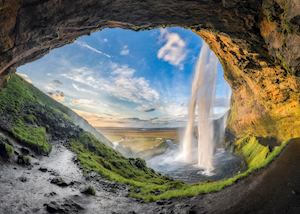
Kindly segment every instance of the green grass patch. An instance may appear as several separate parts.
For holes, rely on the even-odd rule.
[[[182,182],[174,180],[162,175],[147,167],[145,161],[141,159],[126,158],[116,151],[100,142],[92,135],[86,131],[77,130],[76,135],[67,136],[70,142],[70,148],[76,153],[85,173],[92,171],[96,172],[110,180],[130,185],[130,196],[141,199],[145,201],[153,201],[178,197],[187,197],[212,192],[218,191],[237,182],[254,171],[265,166],[273,160],[283,149],[287,142],[285,142],[271,151],[269,147],[261,145],[255,136],[247,136],[239,139],[235,144],[235,152],[245,159],[248,166],[247,170],[227,179],[190,185]],[[67,120],[71,122],[68,114],[71,110],[55,101],[16,75],[12,75],[5,88],[0,90],[0,117],[2,120],[1,127],[12,134],[23,144],[43,154],[48,154],[51,150],[51,146],[47,140],[47,136],[53,134],[48,126],[50,122],[62,121]],[[29,156],[19,160],[22,164],[30,164]],[[39,118],[46,115],[46,119]]]
[[[86,172],[94,171],[106,178],[117,182],[127,184],[131,186],[131,191],[130,196],[132,197],[141,199],[147,202],[173,198],[176,197],[189,197],[201,194],[219,191],[220,190],[235,183],[239,180],[245,177],[254,171],[266,166],[269,163],[282,151],[287,142],[282,143],[281,145],[274,148],[271,153],[270,149],[266,146],[261,145],[255,137],[246,137],[241,139],[236,142],[236,152],[245,158],[248,165],[248,169],[230,178],[211,182],[205,182],[197,184],[186,184],[180,181],[174,181],[164,176],[159,175],[152,170],[146,167],[142,162],[138,168],[136,164],[136,159],[127,159],[123,157],[118,153],[97,141],[94,137],[87,133],[86,133],[78,139],[71,140],[72,150],[76,153],[81,164]]]
[[[14,151],[14,147],[11,145],[7,143],[5,143],[5,147],[6,153],[9,159],[10,158],[13,156]]]
[[[270,150],[268,146],[261,145],[258,141],[256,137],[248,137],[248,136],[238,140],[235,145],[235,151],[243,157],[247,163],[249,168],[260,166],[269,154]]]
[[[24,124],[22,120],[18,120],[14,125],[12,129],[12,134],[20,141],[26,145],[30,148],[31,148],[35,151],[41,154],[49,154],[51,150],[52,146],[48,143],[46,135],[46,131],[44,127],[35,127],[28,125]]]
[[[143,195],[152,194],[158,194],[164,191],[179,188],[187,185],[180,181],[175,181],[157,173],[154,170],[147,167],[145,161],[141,159],[127,158],[124,157],[120,154],[112,149],[97,141],[97,139],[85,131],[78,139],[73,139],[71,142],[71,148],[76,153],[79,160],[85,171],[86,172],[95,171],[107,179],[130,185],[132,190],[132,196],[135,196],[137,192]]]
[[[41,154],[49,154],[51,150],[51,146],[47,139],[46,129],[48,125],[43,123],[48,121],[42,121],[35,114],[36,109],[41,109],[47,112],[48,117],[55,116],[71,121],[67,114],[70,110],[66,107],[55,101],[17,75],[16,74],[12,74],[6,83],[4,88],[0,89],[0,118],[4,121],[1,125],[1,128],[11,133],[17,140]],[[31,108],[27,107],[31,106]]]

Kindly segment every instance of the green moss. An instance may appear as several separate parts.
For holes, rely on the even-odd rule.
[[[236,141],[235,151],[245,158],[249,168],[244,172],[242,172],[230,178],[212,182],[206,182],[197,184],[189,185],[179,181],[175,181],[159,174],[147,167],[145,161],[141,159],[126,158],[116,151],[100,142],[92,135],[83,131],[78,131],[79,137],[69,139],[71,149],[76,153],[85,173],[93,171],[98,173],[107,179],[130,185],[130,196],[142,199],[145,201],[152,201],[177,197],[181,197],[194,196],[200,194],[217,191],[235,183],[252,172],[267,165],[284,147],[286,143],[284,143],[272,150],[260,144],[255,137],[248,136]],[[68,113],[70,110],[45,95],[37,89],[26,82],[16,75],[12,75],[5,88],[0,91],[0,116],[4,118],[8,121],[9,125],[3,127],[23,143],[39,152],[47,154],[51,151],[51,146],[47,140],[46,126],[33,112],[28,112],[27,106],[39,106],[31,110],[42,109],[39,115],[44,112],[50,113],[49,119],[53,122],[52,118],[69,120]],[[30,164],[30,157],[23,156],[18,160],[23,164]],[[232,108],[237,110],[237,107]],[[45,125],[44,128],[41,124]]]
[[[260,166],[265,159],[269,155],[270,151],[269,147],[261,145],[258,141],[256,137],[248,137],[248,136],[238,140],[235,145],[236,146],[235,151],[239,154],[245,159],[247,163],[249,168]]]
[[[19,155],[17,161],[18,164],[22,165],[26,165],[27,166],[31,164],[31,157],[26,155],[25,156],[21,155]]]
[[[72,150],[76,153],[79,160],[86,172],[94,171],[98,173],[107,179],[122,183],[128,184],[132,186],[132,192],[137,190],[145,194],[151,192],[163,191],[169,189],[173,189],[186,185],[180,181],[174,181],[166,177],[156,173],[155,171],[147,167],[144,161],[140,159],[135,159],[131,158],[129,159],[125,158],[120,154],[112,149],[97,141],[91,134],[85,132],[77,139],[71,139],[71,146]]]
[[[13,146],[7,143],[5,143],[5,147],[6,153],[9,159],[10,158],[13,156],[14,150]]]
[[[17,120],[12,129],[12,134],[19,140],[23,143],[37,152],[41,154],[49,154],[51,150],[51,146],[52,145],[47,142],[46,131],[44,127],[34,127],[29,125],[23,124],[25,123],[21,120]]]
[[[82,192],[83,193],[89,195],[96,195],[96,191],[94,187],[93,186],[89,186],[85,188]]]
[[[87,133],[72,141],[72,150],[76,153],[81,164],[86,172],[94,171],[106,178],[117,182],[127,184],[131,186],[130,196],[148,201],[154,201],[164,199],[168,199],[176,197],[187,197],[212,192],[218,191],[233,184],[239,180],[245,177],[254,171],[265,166],[277,156],[287,143],[283,143],[270,152],[269,148],[260,144],[255,137],[246,137],[241,139],[236,142],[236,150],[240,155],[244,157],[249,167],[246,171],[240,173],[230,178],[212,182],[206,182],[197,184],[189,185],[179,181],[174,181],[158,174],[145,166],[143,161],[135,159],[127,159],[123,157],[118,153],[97,141],[94,137]]]
[[[13,157],[14,151],[14,147],[10,144],[8,143],[7,139],[3,138],[0,135],[0,158],[6,160],[7,160]]]
[[[5,87],[0,90],[0,115],[2,119],[3,117],[6,124],[1,127],[10,133],[23,144],[31,148],[41,154],[49,154],[51,150],[51,146],[48,142],[46,132],[48,125],[43,123],[43,121],[35,115],[35,109],[40,109],[47,112],[48,117],[59,118],[70,121],[69,117],[67,114],[70,110],[46,95],[14,73],[5,84]]]

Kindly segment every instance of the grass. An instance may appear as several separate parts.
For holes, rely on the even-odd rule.
[[[21,120],[17,120],[12,129],[12,134],[21,142],[27,146],[40,154],[49,154],[51,150],[52,146],[47,141],[46,133],[46,129],[43,127],[34,127],[29,125],[23,124],[25,123]]]
[[[157,173],[153,170],[147,167],[144,160],[131,158],[127,159],[117,152],[101,143],[90,134],[85,132],[77,139],[71,139],[71,148],[76,153],[79,160],[85,171],[86,172],[95,171],[107,179],[121,183],[127,184],[131,186],[132,194],[130,195],[134,196],[133,192],[138,192],[142,194],[153,194],[170,189],[175,189],[186,185],[183,182],[170,179]]]
[[[10,158],[13,156],[14,150],[13,146],[7,143],[5,143],[5,147],[6,153],[9,159]]]
[[[35,108],[46,109],[45,111],[48,112],[48,116],[59,115],[58,117],[62,117],[66,120],[70,120],[67,114],[70,110],[64,106],[58,103],[30,84],[17,75],[16,74],[12,74],[6,83],[4,88],[0,90],[0,117],[3,122],[1,124],[1,128],[9,132],[22,143],[36,151],[37,153],[44,154],[49,154],[51,150],[51,145],[48,141],[46,131],[47,125],[38,120],[34,114]],[[33,110],[28,108],[33,106]],[[33,111],[31,113],[27,111]]]
[[[215,192],[220,190],[235,183],[239,180],[247,176],[254,171],[264,167],[274,159],[282,150],[287,143],[287,141],[274,148],[272,152],[270,150],[268,146],[264,146],[259,143],[256,137],[245,137],[237,141],[235,145],[235,149],[237,153],[244,157],[248,165],[248,169],[230,178],[211,182],[205,182],[197,184],[189,185],[179,181],[175,181],[160,175],[148,168],[142,163],[140,168],[135,165],[136,161],[135,159],[126,159],[113,150],[103,145],[87,133],[78,139],[74,139],[71,144],[73,150],[78,156],[80,162],[86,172],[94,171],[106,178],[117,182],[127,184],[131,186],[130,196],[136,198],[141,199],[147,202],[173,198],[176,197],[188,197],[211,192]]]
[[[186,184],[181,181],[177,181],[164,176],[147,167],[145,161],[141,159],[126,158],[116,151],[100,142],[91,134],[82,130],[77,130],[78,135],[71,137],[68,135],[69,145],[72,151],[76,153],[85,173],[93,171],[110,180],[129,185],[130,187],[130,196],[141,199],[145,201],[154,201],[164,199],[169,199],[175,197],[185,197],[212,192],[218,191],[237,182],[251,173],[265,166],[273,160],[285,146],[287,142],[285,142],[271,151],[268,147],[261,145],[257,139],[253,136],[247,136],[239,139],[235,144],[235,151],[243,157],[248,165],[248,169],[230,178],[211,182],[206,182],[190,185]],[[70,119],[68,115],[69,109],[56,102],[16,75],[12,75],[5,88],[0,91],[0,110],[1,128],[4,128],[27,146],[33,148],[42,153],[50,153],[51,147],[46,136],[53,134],[47,127],[49,121],[43,121],[40,117],[41,115],[34,111],[42,110],[43,114],[47,112],[47,118],[52,122],[50,126],[55,126],[57,120],[63,122]],[[21,162],[28,164],[30,161],[29,157],[25,157]],[[28,106],[33,106],[28,113]]]
[[[90,186],[87,187],[81,192],[87,195],[96,195],[96,191],[94,187],[90,185]]]
[[[141,130],[129,128],[112,129],[106,128],[98,129],[112,142],[120,141],[118,142],[136,153],[142,152],[156,148],[163,144],[167,139],[172,139],[176,144],[179,140],[177,129],[172,129],[150,130],[152,129]]]
[[[270,150],[268,146],[264,146],[259,143],[256,137],[253,136],[251,137],[246,136],[246,137],[240,139],[236,142],[235,147],[236,153],[240,154],[245,160],[247,163],[249,168],[260,166],[261,164],[266,158],[270,153]]]

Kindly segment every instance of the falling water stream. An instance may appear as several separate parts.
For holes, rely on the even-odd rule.
[[[196,116],[196,105],[198,109],[198,122],[197,126],[198,130],[198,167],[202,168],[208,172],[214,169],[213,159],[214,149],[214,143],[213,139],[214,135],[213,118],[212,120],[213,109],[213,105],[215,94],[215,90],[217,70],[217,58],[212,52],[206,44],[204,44],[201,50],[199,58],[195,68],[195,74],[194,79],[192,85],[192,94],[189,106],[189,114],[188,121],[186,129],[184,136],[182,150],[183,148],[183,157],[186,162],[191,162],[193,158],[192,146],[194,137],[194,123]]]
[[[172,140],[166,140],[167,150],[165,153],[147,160],[148,165],[154,169],[173,178],[182,180],[191,183],[208,180],[214,180],[224,178],[231,176],[243,168],[242,160],[220,146],[223,143],[226,124],[227,114],[229,109],[230,97],[230,93],[223,97],[216,97],[216,85],[217,67],[218,59],[204,42],[194,72],[194,77],[192,85],[191,96],[188,111],[188,119],[186,127],[183,131],[181,146],[173,143]]]

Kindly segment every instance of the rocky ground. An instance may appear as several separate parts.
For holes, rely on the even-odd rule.
[[[23,213],[118,213],[143,213],[150,208],[154,204],[143,204],[133,199],[126,197],[128,192],[126,186],[104,180],[99,175],[92,173],[86,176],[83,176],[74,154],[62,145],[54,145],[51,154],[47,157],[36,157],[30,150],[26,149],[31,157],[30,164],[0,163],[0,213],[12,214]],[[95,189],[95,195],[90,195],[84,192],[89,185]],[[14,142],[15,148],[19,148],[20,152],[23,147]],[[10,137],[10,142],[14,141]]]
[[[223,191],[190,198],[169,200],[152,203],[143,203],[134,199],[127,197],[128,191],[126,186],[107,181],[96,174],[92,173],[84,176],[78,165],[75,155],[62,145],[54,145],[52,151],[49,156],[39,157],[16,142],[11,138],[2,134],[2,138],[6,138],[14,145],[16,153],[25,153],[30,156],[30,163],[0,163],[0,213],[12,214],[25,213],[119,213],[239,213],[300,213],[300,169],[297,165],[300,159],[300,139],[295,140],[285,149],[280,157],[266,169],[254,174]],[[95,196],[92,191],[86,191],[88,186],[95,190]]]

